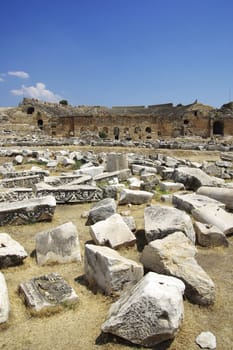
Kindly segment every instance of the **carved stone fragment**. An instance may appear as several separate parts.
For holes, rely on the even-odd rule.
[[[56,199],[52,196],[45,197],[34,199],[24,200],[26,201],[8,202],[0,203],[0,226],[9,225],[18,225],[37,222],[42,221],[51,221],[53,217],[56,206]]]
[[[56,273],[50,273],[52,274],[45,275],[38,277],[32,278],[31,280],[21,283],[18,290],[20,295],[23,297],[25,304],[29,307],[31,312],[37,314],[43,313],[48,311],[52,312],[56,312],[59,310],[59,306],[63,305],[72,304],[76,304],[78,300],[78,297],[74,290],[63,278],[60,274]]]
[[[53,195],[55,198],[57,203],[60,204],[71,203],[75,203],[92,202],[101,200],[103,197],[103,191],[99,188],[95,186],[85,185],[66,185],[54,187],[41,183],[36,186],[36,191],[37,197],[42,197],[48,195]]]
[[[151,272],[144,276],[133,288],[125,292],[111,307],[107,319],[101,327],[102,331],[106,333],[111,333],[127,340],[135,344],[147,347],[153,347],[157,344],[169,339],[173,339],[181,326],[184,311],[183,300],[183,294],[185,287],[182,281],[175,278]]]

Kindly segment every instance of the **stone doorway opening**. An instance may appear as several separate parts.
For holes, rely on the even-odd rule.
[[[114,127],[114,128],[113,132],[115,140],[119,140],[120,130],[118,127]]]
[[[37,122],[38,128],[41,130],[43,130],[43,120],[41,119],[40,118]]]
[[[27,114],[33,114],[35,110],[35,108],[33,107],[28,107],[27,110]]]
[[[224,135],[224,125],[223,121],[215,121],[213,125],[213,135]]]

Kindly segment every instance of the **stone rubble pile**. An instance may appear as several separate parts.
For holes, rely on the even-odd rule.
[[[195,243],[208,248],[219,246],[227,247],[229,243],[227,237],[233,234],[233,219],[232,208],[233,188],[231,183],[224,182],[223,172],[217,172],[211,177],[207,164],[192,163],[188,160],[181,160],[159,154],[147,157],[133,153],[125,154],[114,153],[106,154],[94,154],[94,152],[44,151],[8,150],[0,150],[0,157],[10,157],[23,156],[22,162],[38,164],[27,171],[18,171],[12,163],[3,164],[0,168],[2,179],[0,183],[0,226],[27,224],[44,220],[52,221],[56,205],[63,204],[94,202],[86,215],[92,242],[85,244],[83,260],[79,238],[79,231],[72,222],[67,222],[64,216],[64,224],[35,234],[36,261],[38,265],[51,264],[55,268],[56,264],[76,262],[83,265],[85,278],[88,286],[93,291],[100,290],[105,294],[119,298],[111,307],[106,320],[101,327],[102,332],[111,333],[139,345],[150,347],[169,339],[173,339],[181,327],[184,315],[183,294],[193,303],[206,306],[215,303],[215,287],[214,282],[198,263],[195,257],[197,250]],[[78,297],[76,293],[58,273],[54,272],[49,275],[35,277],[19,285],[19,293],[32,313],[39,314],[49,309],[58,311],[65,303],[78,303]],[[7,268],[21,264],[28,257],[23,247],[6,233],[0,233],[0,268]],[[137,206],[144,211],[144,228],[146,241],[140,257],[140,263],[126,258],[119,253],[122,247],[129,249],[137,243],[136,222],[130,211],[131,206]],[[7,322],[10,309],[6,282],[1,272],[0,277],[0,323]],[[233,175],[232,164],[232,159],[215,162],[214,166],[225,170],[224,174]],[[169,194],[171,200],[168,206],[160,201],[161,193]],[[50,175],[51,163],[60,171],[60,175]],[[144,270],[149,271],[143,278]],[[73,169],[77,165],[80,169]],[[21,164],[18,159],[16,164]]]

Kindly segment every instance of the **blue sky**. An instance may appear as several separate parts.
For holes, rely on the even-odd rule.
[[[67,99],[72,105],[144,105],[170,102],[188,104],[196,99],[205,104],[219,107],[233,98],[233,0],[1,0],[0,5],[1,20],[0,24],[1,46],[0,65],[0,106],[15,106],[26,96],[47,100]]]

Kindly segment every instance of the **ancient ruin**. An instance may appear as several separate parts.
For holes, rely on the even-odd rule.
[[[233,127],[232,123],[233,115],[233,102],[228,103],[217,109],[210,106],[204,105],[196,101],[192,104],[186,105],[179,104],[175,106],[171,103],[143,106],[119,106],[115,107],[95,106],[74,106],[45,102],[34,99],[24,98],[17,108],[8,109],[5,114],[1,116],[0,122],[5,124],[5,132],[28,130],[41,130],[47,135],[54,137],[79,137],[83,135],[94,135],[103,139],[116,140],[155,140],[162,137],[167,137],[198,136],[203,138],[217,136],[233,136]]]

